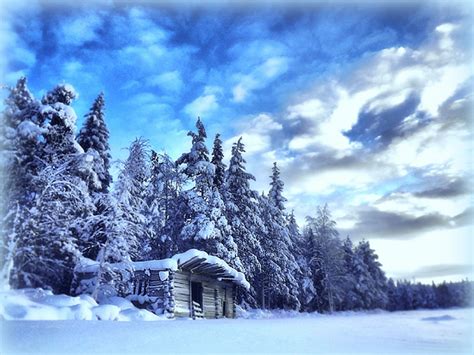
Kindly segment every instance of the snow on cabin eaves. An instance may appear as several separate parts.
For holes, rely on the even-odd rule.
[[[175,255],[170,258],[159,260],[153,260],[132,262],[131,265],[134,270],[145,270],[149,269],[158,270],[167,270],[176,271],[180,269],[180,266],[195,258],[203,259],[204,263],[220,267],[227,275],[225,278],[249,290],[250,286],[243,273],[236,270],[230,266],[223,260],[215,256],[210,255],[203,251],[195,249],[191,249],[187,251]],[[76,267],[76,272],[96,272],[100,263],[83,257]],[[126,265],[123,263],[118,263],[113,265],[118,268],[128,268],[130,264]]]

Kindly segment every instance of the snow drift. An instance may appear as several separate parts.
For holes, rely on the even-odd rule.
[[[123,298],[117,297],[112,297],[99,304],[91,297],[87,295],[82,295],[75,297],[64,295],[55,295],[50,291],[39,289],[22,289],[0,292],[0,319],[7,320],[106,320],[123,321],[142,320],[149,321],[165,319],[145,310],[136,308],[131,302]]]

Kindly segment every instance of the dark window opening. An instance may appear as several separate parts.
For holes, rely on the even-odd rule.
[[[227,303],[226,305],[227,301],[226,303],[227,297],[227,290],[228,289],[224,288],[224,295],[222,305],[223,306],[222,313],[223,317],[227,317],[226,311],[226,307]]]
[[[199,282],[192,282],[191,285],[191,289],[192,301],[198,303],[202,310],[203,304],[203,291],[202,284]]]

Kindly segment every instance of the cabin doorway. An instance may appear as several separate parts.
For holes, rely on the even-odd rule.
[[[226,302],[227,298],[227,290],[228,289],[224,288],[224,295],[222,305],[222,313],[223,317],[227,317],[226,310],[227,306]]]
[[[191,282],[191,298],[192,302],[191,306],[192,310],[192,314],[193,318],[199,317],[198,318],[204,317],[203,316],[203,290],[202,283],[198,282]]]

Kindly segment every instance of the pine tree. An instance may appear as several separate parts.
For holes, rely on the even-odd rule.
[[[271,203],[277,208],[281,211],[284,211],[285,209],[284,203],[288,200],[282,196],[284,185],[283,181],[280,178],[280,171],[278,167],[276,162],[274,162],[272,169],[271,184],[270,182],[271,188],[268,197]]]
[[[40,194],[36,197],[25,225],[28,235],[24,234],[18,243],[14,259],[15,271],[12,279],[15,288],[34,287],[50,288],[56,293],[69,293],[75,264],[80,255],[77,245],[79,237],[89,228],[91,214],[94,208],[85,183],[73,173],[78,169],[84,169],[83,157],[79,155],[65,159],[62,165],[51,165],[45,168],[33,179],[33,183],[41,190]]]
[[[148,157],[148,142],[138,137],[131,145],[129,149],[129,155],[122,168],[115,185],[114,195],[117,205],[118,218],[126,222],[127,227],[124,231],[123,237],[129,247],[128,253],[133,260],[142,260],[149,252],[151,248],[150,243],[150,236],[147,229],[146,206],[146,198],[147,184],[149,176]]]
[[[43,97],[42,102],[43,106],[41,110],[40,120],[44,125],[46,129],[45,135],[45,160],[50,164],[61,165],[63,161],[73,154],[83,153],[83,150],[77,142],[75,138],[75,126],[77,118],[75,111],[70,106],[72,102],[77,96],[76,92],[72,86],[67,84],[62,84],[57,86],[51,91]],[[83,172],[85,177],[89,177]]]
[[[43,155],[42,150],[43,130],[38,123],[38,114],[40,110],[40,106],[28,89],[26,78],[21,77],[14,88],[9,88],[9,94],[5,102],[5,109],[0,118],[0,180],[2,181],[0,195],[3,201],[0,205],[0,230],[2,237],[0,241],[0,254],[2,269],[0,273],[0,287],[8,288],[10,284],[10,277],[15,266],[13,262],[17,247],[23,237],[28,235],[29,231],[24,228],[39,188],[32,183],[33,178],[44,167],[41,159]]]
[[[17,214],[15,218],[16,233],[11,282],[14,287],[37,287],[50,288],[56,292],[68,292],[75,261],[78,257],[77,242],[88,226],[90,214],[94,207],[90,203],[88,192],[80,176],[91,172],[89,161],[77,144],[74,137],[75,123],[75,112],[69,105],[75,95],[73,89],[68,85],[58,86],[45,97],[41,107],[26,90],[26,80],[20,80],[16,94],[22,97],[11,101],[23,106],[17,108],[16,145],[15,149],[17,170],[11,169],[12,177],[21,172],[22,176],[16,183],[16,197],[10,196],[8,200],[16,205]]]
[[[387,281],[384,273],[381,268],[381,265],[378,261],[378,257],[374,250],[370,248],[370,245],[368,241],[360,241],[355,250],[355,254],[359,256],[367,268],[368,273],[367,288],[367,292],[364,298],[366,304],[366,308],[384,308],[387,302],[386,287],[386,283]]]
[[[358,277],[361,271],[357,259],[357,257],[354,252],[354,248],[351,240],[348,236],[344,241],[342,245],[344,265],[344,297],[342,309],[346,310],[361,309],[364,307],[364,303],[358,291],[359,284],[358,283]]]
[[[192,146],[190,152],[184,154],[178,159],[177,165],[185,165],[183,172],[194,181],[194,187],[181,193],[185,206],[185,213],[181,219],[185,222],[181,231],[181,237],[183,241],[181,248],[197,248],[219,257],[238,269],[242,268],[237,252],[237,247],[233,240],[232,233],[225,216],[224,206],[220,192],[214,184],[215,167],[209,160],[209,154],[204,142],[207,136],[204,126],[198,117],[196,125],[197,133],[189,132],[188,135],[192,137]]]
[[[86,234],[80,244],[80,247],[84,256],[92,259],[96,259],[100,248],[105,242],[107,238],[104,231],[104,213],[109,207],[105,205],[109,199],[104,195],[108,193],[112,178],[109,171],[111,158],[110,153],[110,149],[108,141],[109,137],[109,133],[105,123],[104,105],[104,96],[101,92],[94,102],[90,110],[85,116],[85,122],[77,138],[78,143],[87,154],[93,165],[92,174],[84,177],[95,204],[95,219],[96,223],[91,226],[91,230]]]
[[[266,233],[260,235],[260,242],[262,247],[263,253],[261,260],[262,269],[258,284],[259,292],[266,296],[266,306],[270,308],[280,308],[299,309],[300,306],[297,293],[298,289],[295,278],[294,269],[296,269],[296,263],[288,248],[290,241],[288,230],[281,222],[279,215],[279,210],[266,196],[262,195],[259,200],[260,207],[262,211],[263,220],[266,228]]]
[[[190,179],[194,179],[195,186],[194,191],[200,196],[204,198],[206,194],[210,189],[213,184],[215,170],[215,166],[209,162],[209,153],[205,143],[207,136],[204,125],[199,117],[196,123],[197,133],[190,131],[188,132],[188,136],[192,137],[192,146],[190,152],[182,154],[182,156],[176,161],[177,165],[185,165],[184,172]]]
[[[233,144],[231,157],[229,166],[225,176],[224,197],[226,208],[226,214],[243,266],[243,270],[251,285],[250,291],[243,294],[239,292],[238,299],[239,303],[243,301],[252,306],[257,306],[257,297],[255,286],[257,277],[261,272],[261,265],[259,259],[263,254],[259,239],[259,234],[263,232],[264,226],[258,204],[258,194],[250,188],[250,181],[255,179],[252,175],[246,172],[246,162],[242,155],[246,150],[241,138],[237,142]]]
[[[129,293],[130,281],[133,277],[132,256],[136,252],[138,240],[132,233],[140,231],[140,226],[128,219],[127,211],[122,210],[124,204],[116,203],[111,196],[107,204],[108,208],[104,212],[104,224],[105,234],[107,238],[105,242],[102,246],[98,254],[97,259],[99,266],[92,290],[92,295],[97,301],[112,296],[124,296]],[[117,268],[115,265],[121,265]]]
[[[274,164],[271,179],[271,187],[268,199],[262,196],[260,203],[264,210],[266,233],[261,235],[260,240],[263,251],[262,274],[271,277],[267,277],[262,280],[270,290],[268,293],[269,305],[275,308],[285,308],[300,309],[299,294],[299,288],[296,280],[302,277],[300,269],[291,251],[293,247],[286,219],[284,202],[286,201],[282,194],[284,185],[280,178],[280,172],[275,162]],[[275,283],[276,281],[280,286],[274,285],[269,287],[269,283]]]
[[[221,192],[225,181],[225,176],[226,166],[223,162],[224,157],[222,147],[222,141],[220,138],[220,134],[216,134],[213,147],[211,163],[215,166],[214,182],[214,186],[216,186]]]
[[[147,201],[150,213],[150,227],[154,235],[152,236],[151,257],[155,259],[169,258],[174,254],[178,252],[179,234],[183,227],[181,218],[180,198],[183,187],[186,183],[187,179],[174,162],[167,154],[158,154],[152,150],[151,161],[151,172],[150,181],[147,194]]]
[[[85,116],[85,122],[76,140],[80,144],[84,151],[89,153],[94,156],[94,170],[99,181],[89,181],[89,191],[94,192],[107,193],[110,185],[112,181],[112,177],[109,172],[111,159],[109,143],[109,132],[106,125],[105,120],[104,105],[105,107],[104,94],[100,93],[94,102],[89,112]]]
[[[288,223],[287,225],[291,243],[290,248],[291,246],[290,252],[293,256],[299,268],[294,271],[296,280],[298,285],[298,298],[302,309],[306,309],[306,306],[314,296],[314,288],[312,283],[311,276],[304,250],[305,246],[303,237],[300,232],[293,210],[288,216]]]
[[[318,212],[316,217],[307,217],[308,224],[314,235],[312,256],[309,262],[313,275],[313,281],[318,295],[317,306],[320,311],[327,311],[332,312],[340,308],[343,300],[344,264],[341,241],[338,237],[338,233],[335,227],[336,223],[332,218],[327,205],[323,207],[318,207]]]

